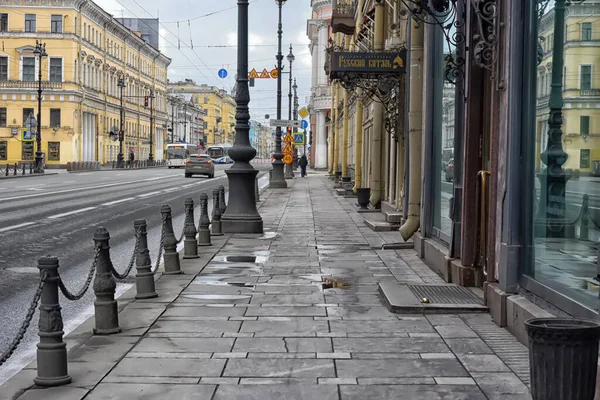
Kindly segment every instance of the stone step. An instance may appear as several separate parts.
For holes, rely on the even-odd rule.
[[[400,224],[402,220],[403,216],[403,215],[402,211],[385,211],[384,213],[386,221],[390,223]]]
[[[386,221],[384,215],[380,213],[374,214],[368,216],[364,221],[365,225],[369,227],[372,230],[378,232],[393,231],[399,229],[401,225],[400,224],[392,223]]]

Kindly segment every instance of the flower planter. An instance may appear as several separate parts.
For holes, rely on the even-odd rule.
[[[360,209],[364,210],[367,209],[369,202],[371,189],[369,188],[358,188],[357,191],[357,202],[360,207]]]

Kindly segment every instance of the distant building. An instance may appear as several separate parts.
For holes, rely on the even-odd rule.
[[[139,36],[147,43],[156,49],[159,49],[159,19],[147,18],[114,18],[119,22],[129,29],[134,32],[139,32]]]

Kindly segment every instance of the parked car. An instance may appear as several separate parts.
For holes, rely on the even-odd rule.
[[[194,175],[205,175],[209,178],[214,178],[215,174],[215,169],[214,164],[209,155],[205,154],[192,154],[187,158],[185,165],[185,177],[188,178]]]
[[[445,169],[445,181],[448,182],[452,182],[453,180],[453,172],[454,162],[453,158],[449,160],[447,165]]]

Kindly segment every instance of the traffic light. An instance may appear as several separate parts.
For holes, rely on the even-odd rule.
[[[147,107],[148,107],[149,103],[149,96],[145,96],[144,101],[144,106]]]
[[[124,131],[120,130],[119,133],[119,140],[123,141],[124,139]]]

